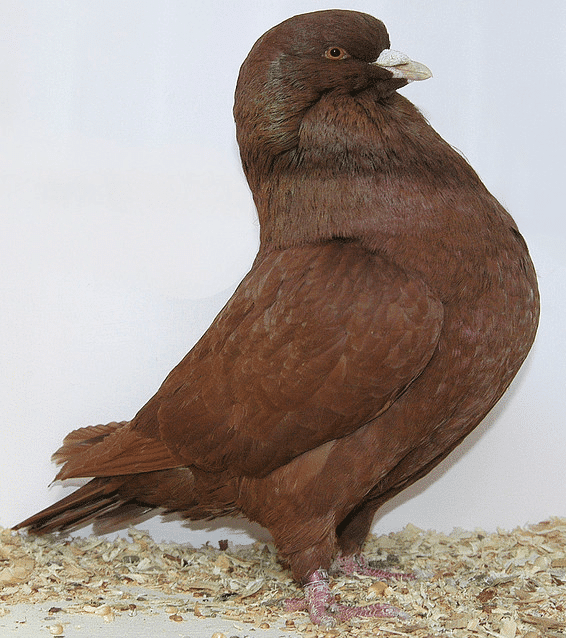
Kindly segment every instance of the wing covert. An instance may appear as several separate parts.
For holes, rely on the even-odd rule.
[[[338,241],[271,252],[258,260],[203,337],[167,378],[154,398],[140,411],[135,421],[153,437],[158,424],[160,438],[182,462],[209,471],[232,470],[235,474],[264,475],[304,452],[330,440],[347,435],[384,411],[424,369],[435,349],[442,326],[443,307],[424,283],[407,275],[396,266],[350,242]],[[157,412],[157,423],[143,419],[143,411]]]

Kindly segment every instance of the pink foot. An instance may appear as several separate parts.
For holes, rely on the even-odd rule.
[[[409,580],[415,580],[414,574],[390,572],[369,567],[368,562],[362,554],[354,554],[346,556],[340,556],[335,559],[332,566],[333,569],[341,571],[347,575],[353,575],[355,574],[369,576],[380,579]]]
[[[337,603],[330,589],[327,572],[323,570],[318,570],[312,573],[304,587],[305,599],[293,599],[286,601],[286,607],[288,611],[308,610],[312,623],[325,627],[333,627],[337,624],[348,620],[354,617],[396,617],[409,618],[404,612],[390,605],[384,604],[378,604],[362,607],[352,607]]]

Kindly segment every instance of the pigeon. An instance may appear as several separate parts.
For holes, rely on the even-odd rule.
[[[329,569],[374,574],[361,552],[378,508],[434,468],[482,421],[506,390],[528,354],[538,329],[539,301],[535,271],[524,240],[511,216],[491,195],[465,159],[436,133],[416,107],[398,92],[409,82],[430,78],[428,68],[391,48],[388,33],[381,20],[356,11],[326,10],[294,16],[269,30],[256,42],[240,69],[233,108],[241,159],[260,223],[260,248],[251,269],[205,333],[132,420],[80,428],[70,433],[53,459],[62,466],[56,479],[91,478],[84,486],[15,527],[35,534],[73,529],[89,523],[121,526],[149,513],[176,513],[189,521],[239,514],[269,529],[279,554],[305,592],[302,604],[314,624],[330,627],[355,615],[403,615],[402,611],[383,604],[350,608],[336,601],[329,583]]]

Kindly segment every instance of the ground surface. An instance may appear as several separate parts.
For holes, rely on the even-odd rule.
[[[156,543],[145,533],[132,528],[128,538],[109,541],[93,536],[87,538],[29,537],[0,529],[0,636],[48,636],[121,638],[125,635],[191,638],[266,638],[304,636],[311,638],[339,636],[436,638],[443,635],[458,638],[543,638],[566,637],[566,519],[555,518],[529,527],[495,533],[456,530],[449,536],[409,525],[401,532],[368,539],[364,554],[373,565],[388,570],[414,572],[416,580],[381,582],[366,577],[335,575],[330,579],[333,590],[343,603],[362,604],[385,602],[399,607],[411,617],[408,621],[385,619],[355,619],[330,632],[311,625],[305,612],[286,612],[285,599],[302,596],[268,542],[238,548],[228,546],[195,548],[180,544]]]

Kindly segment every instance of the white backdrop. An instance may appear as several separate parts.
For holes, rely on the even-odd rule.
[[[268,28],[294,14],[328,7],[327,2],[242,0],[236,3],[134,0],[4,0],[0,12],[0,166],[0,282],[2,347],[0,373],[0,525],[9,526],[67,493],[61,486],[47,487],[56,469],[48,459],[69,430],[84,425],[131,418],[202,333],[250,266],[257,244],[257,223],[237,155],[231,109],[238,68],[254,41]],[[565,513],[563,496],[566,480],[565,375],[565,231],[564,212],[566,80],[566,4],[560,0],[530,3],[507,0],[344,1],[338,6],[369,12],[386,21],[394,47],[431,67],[435,78],[401,90],[421,108],[438,131],[466,155],[492,192],[511,210],[528,242],[539,273],[544,312],[535,349],[507,395],[477,431],[431,475],[384,507],[373,529],[384,533],[411,523],[447,531],[455,527],[510,527]],[[194,544],[227,537],[241,542],[264,533],[239,521],[193,524],[191,530],[155,519],[142,525],[160,539],[188,540]]]

